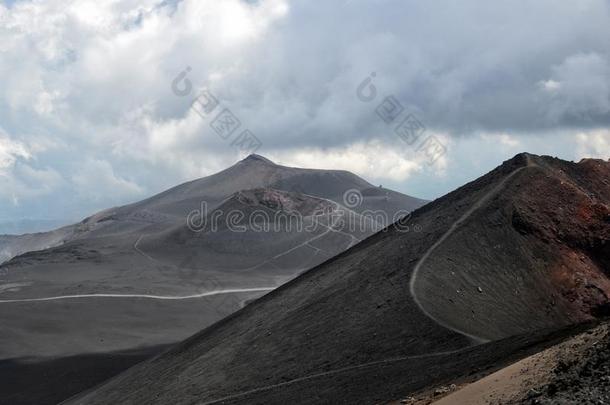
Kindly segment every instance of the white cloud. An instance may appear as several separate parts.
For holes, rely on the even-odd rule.
[[[394,144],[383,143],[376,140],[365,142],[360,142],[344,147],[321,149],[323,148],[308,148],[295,151],[291,150],[282,152],[270,152],[269,157],[276,162],[284,165],[309,168],[320,168],[342,170],[347,170],[369,179],[380,180],[403,181],[430,168],[440,173],[447,163],[447,155],[437,156],[437,159],[430,159],[425,152],[410,148],[397,138]],[[444,142],[448,142],[447,138],[442,137]]]
[[[542,87],[542,88],[551,93],[555,92],[561,88],[561,83],[555,80],[551,79],[547,80],[540,83]]]
[[[562,117],[573,117],[594,120],[596,116],[610,114],[610,63],[607,55],[592,53],[579,53],[568,57],[560,64],[552,67],[553,78],[544,82],[545,89],[551,93],[551,104],[547,114],[554,120],[558,120]]]
[[[437,181],[445,176],[459,176],[448,168],[456,159],[454,149],[429,168],[422,153],[401,149],[392,125],[385,125],[374,112],[384,96],[393,95],[447,146],[456,145],[462,137],[476,141],[471,155],[496,150],[503,156],[531,146],[538,135],[544,151],[583,149],[583,153],[603,153],[602,138],[588,136],[586,142],[572,135],[554,143],[544,134],[572,130],[589,134],[595,128],[607,128],[610,105],[610,50],[607,0],[583,0],[577,5],[547,0],[536,2],[513,0],[501,4],[476,1],[405,2],[401,0],[317,2],[306,0],[189,0],[162,2],[158,0],[37,0],[13,2],[10,7],[0,5],[0,121],[11,137],[0,138],[0,168],[6,177],[2,186],[16,195],[22,205],[45,203],[61,211],[70,199],[84,211],[153,193],[184,180],[213,173],[234,162],[239,153],[210,129],[209,122],[188,110],[191,101],[202,87],[209,87],[222,103],[264,142],[260,153],[297,165],[348,169],[371,179],[396,182],[408,181],[418,176]],[[356,98],[356,87],[374,71],[377,100],[365,104]],[[171,82],[189,65],[192,94],[181,98],[172,93]],[[48,198],[34,201],[31,185],[38,175]],[[104,175],[98,189],[87,188],[96,169]]]
[[[578,147],[577,152],[579,158],[598,158],[606,160],[610,159],[610,129],[605,129],[603,130],[592,131],[587,133],[579,133],[577,136]]]
[[[71,179],[77,192],[84,198],[93,201],[104,201],[107,197],[108,190],[112,190],[113,198],[120,199],[126,199],[141,195],[143,190],[135,183],[119,176],[115,173],[112,167],[107,161],[101,160],[92,160],[83,164],[73,176]]]
[[[4,135],[0,128],[0,175],[6,175],[8,170],[13,167],[18,158],[30,159],[31,155],[24,145],[16,141],[11,140],[5,133]]]
[[[487,142],[491,144],[496,145],[500,144],[504,148],[513,150],[522,146],[522,141],[515,136],[505,133],[483,133],[485,134],[480,134],[480,138]]]
[[[20,200],[48,195],[55,191],[62,182],[62,177],[56,170],[46,167],[42,168],[33,166],[36,162],[35,152],[43,150],[48,146],[42,143],[38,143],[33,139],[30,146],[12,139],[0,128],[0,205],[3,201],[8,202],[14,206],[19,206]]]

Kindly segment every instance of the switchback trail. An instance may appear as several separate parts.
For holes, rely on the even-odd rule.
[[[480,199],[471,207],[455,222],[452,225],[446,233],[425,252],[414,268],[410,281],[410,292],[413,299],[421,311],[428,317],[438,324],[445,328],[465,336],[471,339],[476,343],[484,343],[489,341],[489,340],[473,335],[449,325],[443,321],[436,318],[426,310],[417,296],[415,287],[419,273],[433,252],[451,236],[457,228],[486,203],[503,189],[508,181],[523,170],[534,165],[529,156],[527,156],[527,164],[515,170],[509,174],[497,185]]]

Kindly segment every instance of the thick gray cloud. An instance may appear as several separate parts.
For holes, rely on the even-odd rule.
[[[367,177],[428,198],[438,195],[524,147],[572,158],[589,154],[606,156],[610,109],[610,2],[603,0],[571,2],[510,0],[502,3],[478,1],[339,0],[326,2],[305,0],[201,0],[165,1],[21,0],[0,4],[0,221],[4,217],[79,217],[95,210],[141,198],[183,180],[208,174],[234,162],[241,153],[209,128],[213,116],[201,118],[188,107],[205,87],[264,143],[261,152],[288,164],[345,167]],[[374,113],[378,103],[391,94],[449,148],[449,154],[428,168],[424,158],[399,140],[392,129]],[[357,87],[371,74],[378,98],[368,103],[356,96]],[[192,90],[182,97],[172,93],[172,82],[185,69]],[[485,154],[486,162],[474,167],[472,154]]]

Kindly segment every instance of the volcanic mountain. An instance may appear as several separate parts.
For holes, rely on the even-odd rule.
[[[78,223],[52,232],[4,238],[3,249],[9,257],[22,252],[0,266],[0,379],[14,377],[19,369],[29,374],[27,366],[73,356],[125,356],[128,360],[113,361],[106,378],[135,361],[130,351],[145,349],[147,355],[161,350],[163,345],[178,342],[302,272],[327,260],[426,202],[374,186],[354,174],[344,171],[303,169],[281,166],[257,155],[252,155],[222,172],[178,186],[140,202],[100,212]],[[69,370],[76,371],[74,386],[68,380],[58,384],[76,391],[88,387],[80,380],[85,370],[72,365]],[[13,390],[16,384],[0,387],[0,403],[20,403],[4,389]],[[62,397],[25,398],[22,403],[54,403]],[[20,367],[2,368],[2,359]],[[96,385],[103,376],[97,375],[86,384]],[[356,203],[346,198],[355,194]]]
[[[73,398],[70,404],[184,404],[377,403],[395,399],[524,353],[543,340],[548,331],[589,320],[608,310],[610,243],[610,162],[589,159],[576,163],[521,153],[486,175],[415,211],[409,220],[392,225],[275,290],[154,359],[143,362],[91,392]]]
[[[201,208],[202,202],[206,203],[208,209],[212,210],[236,193],[256,188],[281,190],[331,200],[339,204],[344,204],[343,197],[347,191],[357,191],[362,198],[356,205],[349,207],[358,213],[368,209],[385,211],[391,221],[394,214],[404,211],[410,211],[423,205],[426,201],[415,198],[380,187],[376,187],[350,172],[334,170],[303,169],[278,165],[259,155],[251,155],[233,166],[217,174],[185,183],[142,201],[121,207],[105,210],[85,219],[80,223],[49,232],[16,236],[8,235],[0,235],[0,263],[23,253],[55,247],[71,241],[77,241],[86,239],[132,235],[151,234],[183,224],[188,214]]]

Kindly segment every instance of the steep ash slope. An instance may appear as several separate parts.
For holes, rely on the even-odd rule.
[[[506,184],[502,193],[481,208],[450,235],[436,248],[420,271],[414,287],[414,293],[427,312],[447,326],[488,339],[496,339],[554,325],[557,320],[579,321],[599,312],[608,301],[610,287],[608,259],[610,255],[610,186],[606,183],[610,177],[610,164],[602,161],[587,160],[577,164],[549,158],[530,157],[527,169],[519,172]]]
[[[553,328],[590,318],[602,299],[586,305],[562,293],[571,281],[554,277],[567,249],[590,246],[581,253],[591,259],[587,284],[598,283],[601,290],[606,280],[596,263],[607,263],[608,200],[607,177],[610,163],[599,161],[576,164],[521,154],[483,177],[414,212],[408,233],[392,226],[308,272],[179,345],[164,355],[135,367],[96,390],[71,401],[84,404],[141,403],[159,404],[266,403],[284,403],[297,400],[301,403],[368,403],[424,387],[445,376],[485,364],[494,357],[508,354],[525,344],[525,340],[514,339],[472,348],[474,343],[547,328]],[[553,195],[538,199],[541,203],[556,200],[564,211],[579,211],[584,200],[568,193],[575,184],[586,190],[603,187],[594,194],[597,213],[589,222],[579,221],[578,233],[565,234],[557,240],[544,239],[545,218],[539,223],[527,219],[528,209],[536,218],[554,214],[540,206],[523,204],[522,199],[537,195],[542,177],[551,180],[562,176],[565,188],[550,188]],[[583,300],[588,290],[585,286],[577,292]],[[565,226],[561,216],[556,220]]]

